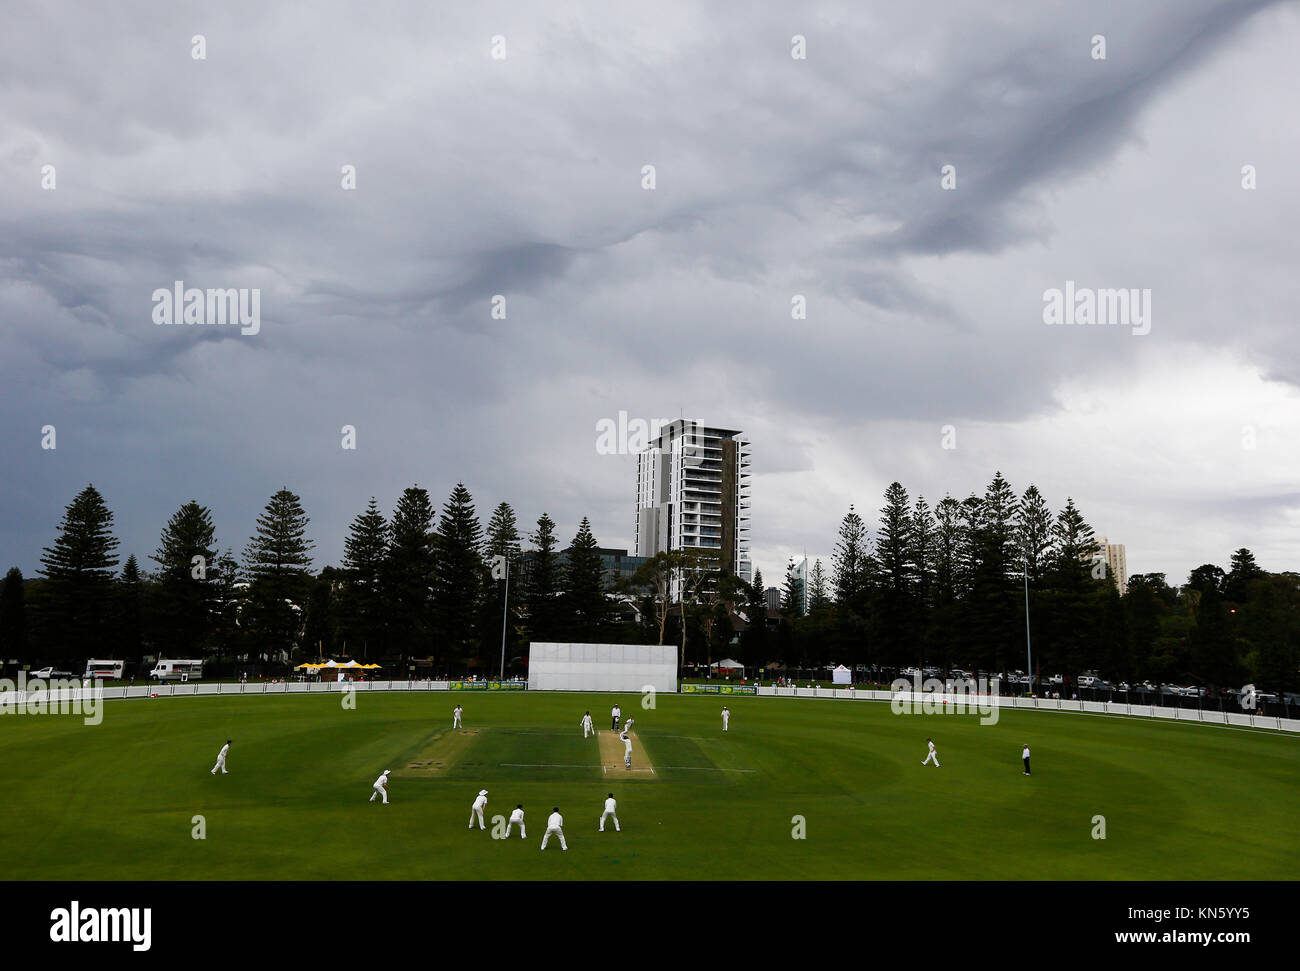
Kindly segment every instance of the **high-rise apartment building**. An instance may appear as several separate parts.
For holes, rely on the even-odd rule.
[[[748,583],[752,581],[748,541],[749,519],[749,446],[739,431],[710,427],[692,420],[677,420],[664,425],[659,434],[638,457],[636,520],[636,556],[649,557],[661,552],[689,549],[715,551],[720,564]]]
[[[809,575],[808,560],[806,554],[800,560],[791,559],[787,569],[787,577],[793,576],[799,585],[799,600],[797,607],[799,616],[806,616],[809,611]]]
[[[1110,544],[1105,537],[1098,537],[1095,541],[1097,545],[1097,553],[1104,556],[1107,569],[1107,576],[1113,578],[1121,596],[1126,595],[1128,578],[1125,548],[1124,544]]]

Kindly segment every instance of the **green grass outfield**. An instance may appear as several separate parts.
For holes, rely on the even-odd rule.
[[[656,710],[643,710],[636,694],[359,693],[354,710],[344,710],[339,695],[170,698],[104,702],[102,725],[86,727],[79,716],[0,715],[0,878],[40,880],[455,879],[1295,879],[1300,835],[1300,737],[1206,725],[1052,712],[1003,710],[996,725],[980,725],[978,716],[893,714],[888,703],[730,696],[731,732],[721,733],[718,697],[659,696]],[[580,738],[579,719],[587,707],[603,729],[617,698],[656,769],[654,778],[632,779],[602,770],[597,742]],[[491,817],[525,803],[529,839],[491,839]],[[558,803],[565,817],[569,852],[538,850],[547,814]],[[466,830],[471,801],[481,787],[490,790],[487,833]],[[612,789],[619,801],[622,833],[596,831],[604,797]],[[386,767],[395,770],[389,807],[368,803],[372,780]],[[227,776],[209,774],[225,738],[234,737]],[[450,711],[459,700],[473,735],[451,736]],[[409,762],[433,759],[442,763],[422,777],[405,776]],[[922,766],[927,735],[935,738],[942,767]],[[1021,775],[1021,744],[1032,747],[1034,775]],[[191,838],[194,815],[206,817],[206,840]],[[1105,815],[1107,839],[1092,839],[1094,815]],[[806,819],[806,839],[791,838],[795,815]]]

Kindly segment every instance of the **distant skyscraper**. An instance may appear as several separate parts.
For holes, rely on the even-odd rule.
[[[800,586],[800,595],[799,610],[800,616],[808,615],[809,597],[809,572],[807,556],[805,555],[797,560],[792,558],[787,572],[793,572],[794,577],[798,579]]]
[[[741,440],[739,431],[709,427],[689,419],[670,422],[638,457],[636,524],[636,556],[650,557],[660,552],[693,549],[716,551],[719,562],[747,583],[752,582],[748,542],[749,518],[749,444]]]
[[[1104,555],[1107,568],[1107,576],[1113,579],[1121,596],[1126,595],[1128,578],[1125,547],[1123,544],[1109,544],[1106,537],[1096,537],[1097,553]]]

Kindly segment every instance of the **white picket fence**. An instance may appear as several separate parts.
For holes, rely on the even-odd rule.
[[[1258,728],[1300,733],[1300,720],[1242,713],[1167,707],[1152,705],[1042,698],[1028,698],[937,692],[928,695],[907,693],[899,696],[905,703],[914,704],[954,705],[965,704],[968,710],[978,710],[978,706],[1063,711],[1183,721],[1198,721],[1203,723]],[[840,699],[883,702],[892,702],[896,696],[890,691],[875,689],[759,686],[758,696]]]
[[[450,682],[444,681],[281,682],[230,683],[192,681],[157,685],[104,686],[97,695],[94,688],[52,688],[39,691],[0,691],[0,711],[8,707],[23,707],[38,701],[51,705],[89,701],[97,697],[102,700],[116,700],[132,698],[161,698],[207,696],[313,694],[341,693],[353,689],[361,691],[448,691]]]
[[[965,705],[968,712],[978,710],[978,705],[1136,717],[1195,722],[1300,733],[1300,720],[1240,713],[1109,702],[1040,698],[1025,698],[938,692],[900,695],[906,704]],[[98,697],[107,700],[142,698],[248,695],[322,694],[349,691],[449,691],[450,682],[443,681],[396,681],[324,682],[261,682],[241,684],[190,682],[158,685],[106,686]],[[853,700],[889,703],[896,697],[893,692],[876,689],[762,686],[758,690],[758,696]],[[46,703],[90,701],[92,689],[64,689],[44,692]],[[0,707],[27,705],[30,692],[0,691]]]

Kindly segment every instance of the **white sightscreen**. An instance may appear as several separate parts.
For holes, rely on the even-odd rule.
[[[589,691],[616,691],[639,692],[651,685],[658,692],[676,693],[677,689],[677,658],[675,645],[574,644],[542,642],[530,644],[528,690]]]

